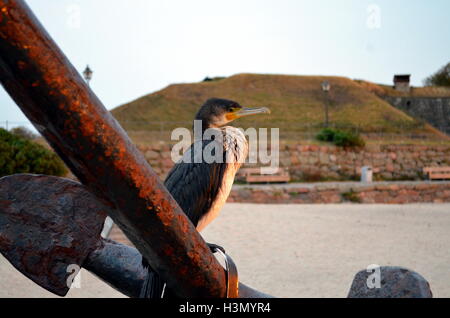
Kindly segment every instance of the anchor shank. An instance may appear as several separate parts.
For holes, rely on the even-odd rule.
[[[7,92],[80,181],[105,204],[110,206],[109,215],[145,257],[149,260],[151,266],[167,283],[170,288],[180,297],[225,297],[225,272],[208,248],[202,238],[166,189],[155,173],[118,123],[86,84],[25,3],[20,0],[0,0],[0,81]]]

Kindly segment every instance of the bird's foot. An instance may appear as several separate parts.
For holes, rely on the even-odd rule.
[[[214,253],[218,250],[223,251],[221,252],[225,253],[225,249],[222,247],[218,245],[210,243],[206,243],[207,245],[210,249],[212,253]]]

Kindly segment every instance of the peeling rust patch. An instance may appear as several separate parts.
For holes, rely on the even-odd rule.
[[[67,293],[68,289],[66,281],[68,276],[67,267],[72,264],[82,265],[88,254],[97,247],[106,214],[105,209],[92,194],[87,191],[82,185],[67,179],[46,176],[26,175],[7,176],[0,179],[0,251],[11,263],[16,268],[40,286],[58,295],[63,296]]]

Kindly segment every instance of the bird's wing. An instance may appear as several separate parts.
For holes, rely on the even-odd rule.
[[[195,163],[193,159],[194,157],[193,144],[190,149],[184,154],[183,159],[190,158],[190,163],[182,160],[176,164],[169,173],[165,181],[165,186],[194,225],[197,226],[199,219],[210,210],[212,204],[216,198],[223,181],[225,171],[227,168],[228,163],[207,163],[203,160],[199,163]],[[215,141],[200,141],[202,144],[201,150],[207,144]],[[224,150],[224,159],[226,154]]]

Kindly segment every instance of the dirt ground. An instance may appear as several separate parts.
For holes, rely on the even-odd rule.
[[[434,297],[450,297],[450,204],[380,205],[341,204],[337,205],[285,205],[227,204],[218,219],[205,230],[203,234],[206,240],[223,246],[236,262],[242,282],[261,291],[279,297],[346,297],[355,273],[371,264],[403,266],[416,271],[429,280]],[[0,257],[0,297],[56,297],[31,282],[12,267],[4,258]],[[80,286],[69,291],[68,297],[124,297],[88,272],[82,270]]]

